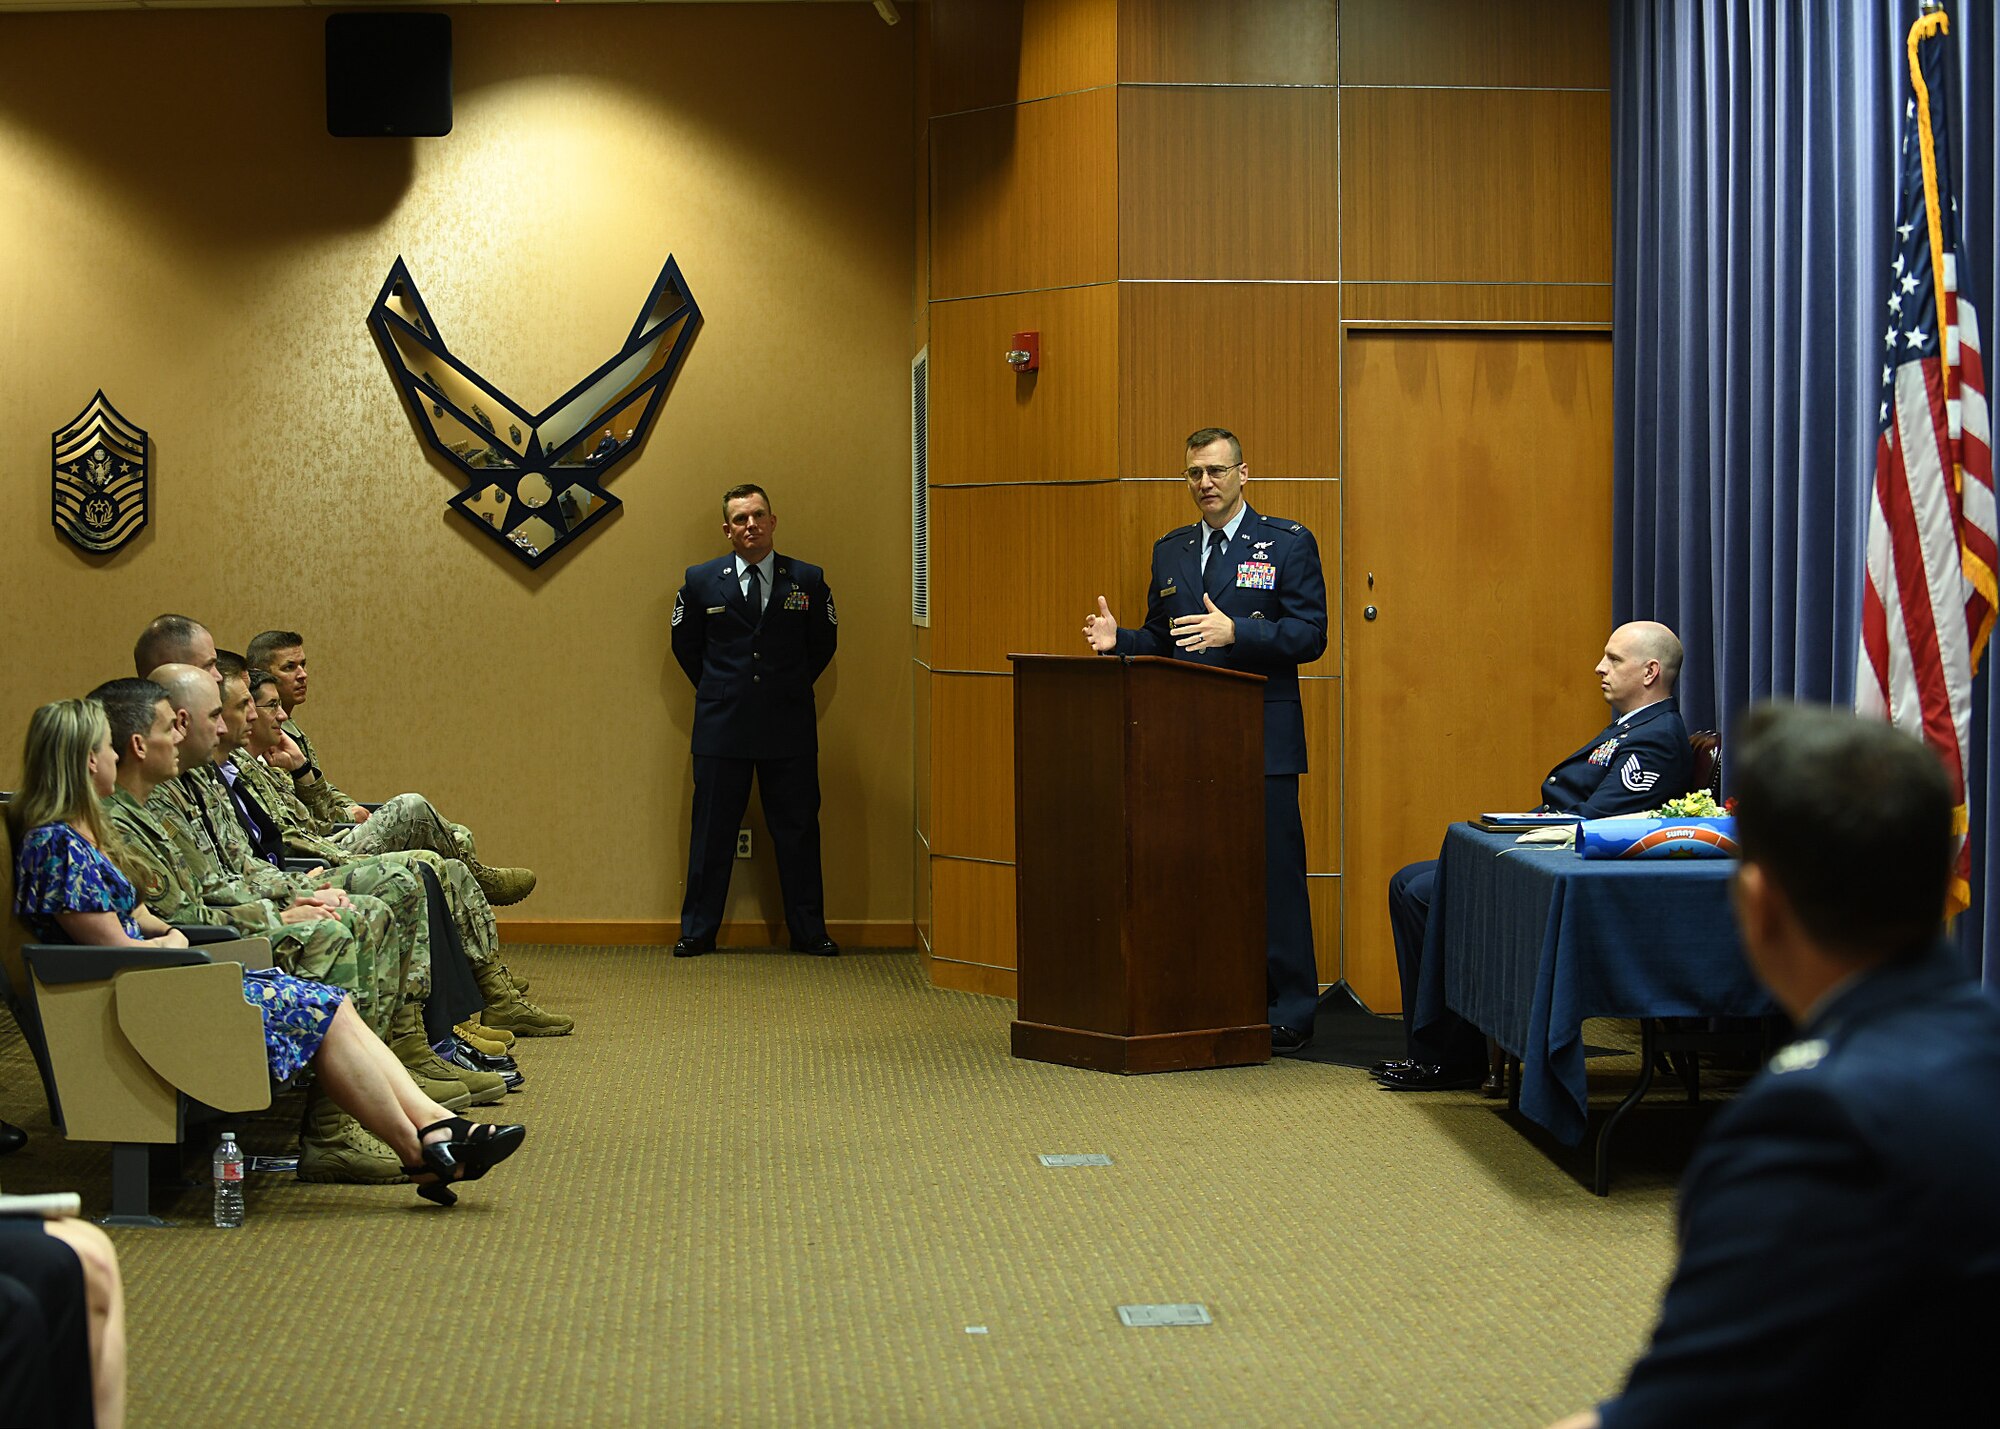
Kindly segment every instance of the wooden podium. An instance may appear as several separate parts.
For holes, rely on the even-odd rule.
[[[1014,1056],[1123,1074],[1261,1063],[1272,1056],[1266,1012],[1263,725],[1263,678],[1165,658],[1064,657],[1014,655],[1018,1015],[1011,1028]]]

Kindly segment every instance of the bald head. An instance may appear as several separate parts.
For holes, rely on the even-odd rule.
[[[1668,626],[1654,621],[1640,621],[1624,624],[1612,632],[1596,670],[1606,700],[1616,714],[1622,715],[1672,697],[1683,660],[1682,645]]]
[[[183,731],[180,753],[180,770],[185,772],[210,762],[224,731],[219,687],[209,671],[184,663],[169,663],[151,670],[147,677],[162,688],[175,713],[175,722]]]
[[[154,669],[167,664],[185,664],[207,672],[211,679],[217,679],[217,654],[212,635],[201,623],[183,615],[163,614],[149,623],[136,642],[134,652],[135,674],[145,678]]]

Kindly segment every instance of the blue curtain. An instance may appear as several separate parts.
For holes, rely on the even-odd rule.
[[[1679,690],[1690,728],[1721,728],[1728,752],[1732,724],[1752,701],[1773,696],[1853,703],[1867,498],[1873,473],[1880,313],[1886,300],[1900,115],[1909,90],[1904,45],[1917,0],[1614,0],[1615,408],[1614,607],[1619,619],[1659,618],[1678,630],[1689,654]],[[2000,187],[1995,182],[1996,29],[1991,6],[1949,3],[1955,64],[1949,105],[1965,244],[1987,352],[1994,351]],[[1972,765],[1974,904],[1957,926],[1968,953],[2000,981],[2000,776],[1991,757],[1985,671],[1975,698]]]

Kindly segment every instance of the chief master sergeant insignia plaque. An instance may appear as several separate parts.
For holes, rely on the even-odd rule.
[[[91,552],[113,552],[139,533],[148,520],[147,433],[124,420],[99,390],[83,411],[67,425],[52,434],[52,525],[78,547]]]

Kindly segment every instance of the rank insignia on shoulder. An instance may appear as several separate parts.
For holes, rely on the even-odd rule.
[[[803,590],[795,588],[786,594],[783,603],[783,608],[787,610],[805,610],[809,608],[809,595]]]
[[[1593,749],[1588,757],[1588,763],[1599,766],[1604,766],[1608,764],[1618,745],[1618,740],[1613,738],[1603,742]]]
[[[1813,1039],[1806,1041],[1793,1043],[1779,1050],[1770,1061],[1769,1068],[1772,1073],[1781,1074],[1811,1069],[1819,1064],[1829,1052],[1829,1045],[1824,1039]]]
[[[685,603],[684,596],[677,593],[671,616],[671,625],[676,626],[682,623],[685,612]]]
[[[832,597],[829,594],[823,605],[829,625],[837,625],[837,615]]]
[[[1639,763],[1638,755],[1630,755],[1620,768],[1620,782],[1628,789],[1636,793],[1649,792],[1659,780],[1660,776],[1658,772],[1645,770]]]
[[[1176,594],[1178,590],[1177,583],[1171,583],[1166,586],[1159,589],[1158,595],[1161,599]]]

